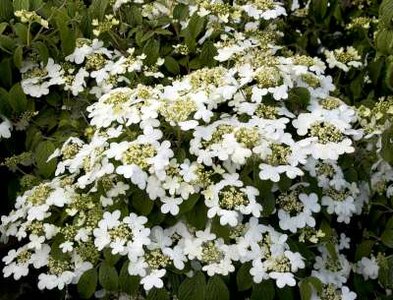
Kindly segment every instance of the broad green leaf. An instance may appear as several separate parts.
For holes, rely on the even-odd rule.
[[[179,288],[178,295],[178,299],[181,300],[205,300],[206,292],[206,286],[205,277],[202,272],[197,272],[192,278],[188,278],[183,281]]]
[[[251,296],[250,300],[261,300],[259,299],[267,300],[271,300],[275,299],[275,289],[272,280],[265,280],[258,284],[254,284],[253,287]]]
[[[391,127],[383,132],[382,137],[382,144],[381,155],[384,160],[390,163],[393,163],[393,126],[391,126]]]
[[[22,67],[23,59],[23,46],[18,46],[15,50],[13,54],[13,61],[15,65],[17,68],[21,68]]]
[[[78,282],[77,287],[80,296],[83,298],[87,299],[92,297],[95,292],[97,288],[97,271],[95,268],[91,268],[93,269],[88,270],[84,273],[82,275]]]
[[[384,288],[393,288],[393,256],[389,256],[384,259],[384,260],[382,264],[380,264],[379,275],[378,279],[381,284]]]
[[[12,107],[10,103],[10,99],[9,94],[6,90],[0,87],[0,114],[8,117],[12,117],[11,116],[13,110]],[[1,68],[1,64],[0,66]]]
[[[13,16],[13,5],[12,0],[1,0],[0,3],[0,22],[3,21],[9,21]],[[1,33],[2,33],[1,29],[0,32]]]
[[[96,19],[100,20],[100,21],[104,19],[109,2],[109,0],[94,0],[90,6],[89,7],[89,12],[92,19]]]
[[[137,276],[131,276],[128,271],[128,266],[129,262],[128,261],[124,263],[120,272],[119,279],[119,285],[121,290],[129,295],[134,296],[136,296],[139,288],[140,278]]]
[[[393,229],[388,229],[384,231],[381,236],[381,240],[385,246],[390,247],[388,248],[393,248]]]
[[[165,289],[161,289],[153,288],[148,294],[146,298],[146,300],[170,300],[170,297],[168,291]]]
[[[14,11],[23,10],[30,10],[30,5],[29,0],[13,0],[13,3]],[[0,0],[3,1],[5,0]]]
[[[36,165],[38,169],[38,174],[41,175],[46,178],[50,177],[55,170],[56,168],[56,160],[54,159],[48,162],[47,161],[48,157],[55,151],[55,147],[52,142],[48,141],[44,141],[40,143],[39,143],[35,150],[35,159]]]
[[[114,265],[118,262],[121,257],[119,254],[115,255],[114,256],[111,252],[112,250],[108,248],[104,250],[104,254],[105,262],[106,263],[113,266]]]
[[[131,196],[130,201],[132,205],[136,210],[139,214],[146,216],[152,211],[154,204],[154,202],[143,192],[139,190],[134,192],[133,192]]]
[[[68,55],[72,53],[75,47],[76,38],[75,36],[75,32],[71,25],[69,18],[65,11],[57,11],[55,18],[56,25],[58,29],[60,34],[61,46],[63,53],[64,56]]]
[[[197,229],[201,230],[205,227],[207,219],[207,208],[204,203],[203,201],[199,201],[194,207],[192,210],[187,213],[186,212],[186,217],[187,221],[189,224]]]
[[[206,292],[206,300],[229,300],[230,296],[228,288],[222,279],[217,275],[211,277],[208,281]]]
[[[102,287],[109,291],[113,291],[117,290],[119,281],[118,274],[115,267],[108,264],[104,262],[100,265],[99,270],[99,282]]]
[[[143,48],[143,53],[147,56],[145,60],[144,61],[147,65],[151,65],[155,64],[158,58],[159,58],[160,44],[157,40],[153,39],[150,39],[145,45]]]
[[[27,106],[27,100],[26,96],[23,91],[21,86],[19,82],[13,86],[9,92],[9,98],[10,104],[16,114],[20,114],[26,110]]]
[[[1,86],[10,87],[12,83],[12,58],[4,58],[0,63],[0,83],[3,85]]]
[[[19,40],[20,44],[25,45],[27,44],[27,39],[29,34],[29,40],[31,40],[31,35],[28,31],[28,27],[24,24],[20,23],[17,23],[13,25],[13,29]]]
[[[180,73],[180,68],[178,63],[173,57],[169,56],[168,55],[165,59],[165,60],[164,64],[167,70],[171,73],[175,75]]]
[[[238,271],[237,272],[236,276],[237,286],[239,291],[244,291],[250,289],[252,286],[253,280],[251,275],[249,272],[251,267],[251,263],[249,262],[242,264]]]
[[[40,58],[44,65],[46,65],[48,61],[49,55],[49,51],[46,45],[42,42],[35,42],[33,45],[33,47],[37,52],[39,54]]]
[[[191,211],[200,198],[200,194],[193,194],[186,200],[185,200],[180,204],[179,209],[179,214],[182,214]]]
[[[217,62],[214,58],[217,54],[218,53],[216,48],[215,47],[213,42],[209,41],[203,44],[200,56],[199,55],[199,60],[202,65],[205,66],[211,67],[215,66]]]

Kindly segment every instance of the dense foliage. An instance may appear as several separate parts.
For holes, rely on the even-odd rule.
[[[393,286],[393,96],[393,1],[347,0],[275,1],[271,0],[235,1],[169,0],[156,1],[105,0],[8,0],[0,2],[0,136],[4,193],[1,222],[3,275],[18,280],[26,276],[41,290],[62,290],[51,297],[143,299],[390,299]],[[8,289],[6,299],[19,297],[24,291]]]

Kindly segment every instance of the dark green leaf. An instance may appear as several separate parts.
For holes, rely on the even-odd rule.
[[[169,300],[170,298],[168,291],[165,289],[161,289],[153,288],[148,294],[146,298],[146,300]]]
[[[179,300],[205,300],[206,290],[206,286],[205,277],[202,272],[197,272],[192,278],[188,278],[183,281],[179,288],[178,295]]]
[[[393,126],[391,126],[391,127],[383,132],[382,137],[382,144],[381,155],[384,160],[390,163],[393,163]]]
[[[383,243],[385,245],[390,248],[393,248],[393,229],[388,229],[384,231],[381,236],[381,240]]]
[[[44,65],[46,65],[48,61],[49,55],[49,51],[46,45],[42,42],[35,42],[33,45],[33,47],[37,52],[39,54],[40,58]]]
[[[56,167],[56,160],[54,159],[50,160],[52,161],[47,162],[48,157],[54,152],[55,148],[55,147],[52,142],[48,141],[44,141],[39,144],[38,145],[35,150],[35,160],[39,175],[41,175],[46,178],[47,178],[55,171]]]
[[[151,200],[149,198],[145,193],[139,190],[132,193],[131,198],[131,202],[133,206],[139,214],[146,216],[152,211],[154,204],[155,203]]]
[[[217,55],[217,50],[215,47],[213,42],[209,41],[207,42],[205,42],[202,48],[201,53],[199,57],[200,63],[204,66],[212,67],[216,65],[217,61],[213,58]]]
[[[114,266],[112,266],[104,262],[100,265],[99,272],[99,282],[102,287],[109,291],[113,291],[117,290],[118,286],[118,274]]]
[[[253,281],[251,274],[249,272],[251,267],[251,263],[248,262],[241,265],[241,266],[237,272],[236,276],[237,286],[239,291],[244,291],[249,289],[252,287]]]
[[[128,266],[129,262],[128,261],[124,263],[120,272],[119,280],[120,290],[132,296],[136,296],[139,288],[140,278],[137,276],[131,276],[128,271]]]
[[[26,110],[27,106],[27,100],[26,96],[23,91],[21,86],[19,82],[13,86],[9,92],[9,98],[10,104],[16,114],[20,114]]]
[[[13,3],[14,11],[23,10],[30,10],[29,0],[13,0]],[[5,0],[1,0],[3,1]]]
[[[18,46],[15,50],[13,55],[13,59],[14,63],[17,68],[21,68],[23,61],[23,46]]]
[[[81,277],[78,282],[77,287],[79,294],[81,297],[86,299],[91,298],[96,290],[97,286],[97,270],[94,268],[91,269],[86,271]]]
[[[175,75],[180,73],[180,68],[178,63],[173,57],[169,56],[168,55],[165,59],[165,60],[164,64],[167,70],[171,73]]]
[[[230,296],[229,291],[226,285],[221,278],[217,275],[213,276],[215,277],[210,278],[207,285],[206,296],[206,300],[229,300]]]
[[[13,15],[13,5],[12,0],[3,0],[1,1],[0,2],[0,21],[8,21]],[[2,33],[1,29],[0,32],[1,33]]]
[[[200,194],[192,194],[188,199],[183,201],[179,207],[179,214],[182,214],[191,211],[200,198]]]
[[[250,300],[261,300],[259,299],[268,300],[273,300],[275,296],[275,289],[272,280],[265,280],[258,284],[254,284]]]

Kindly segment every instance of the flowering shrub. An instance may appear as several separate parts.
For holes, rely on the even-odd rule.
[[[391,199],[393,195],[392,132],[393,99],[386,94],[377,101],[356,103],[354,93],[346,94],[346,87],[334,85],[351,79],[344,76],[367,76],[369,63],[353,45],[321,50],[322,57],[292,52],[290,45],[286,46],[283,19],[288,14],[288,23],[295,22],[309,8],[296,0],[286,3],[271,0],[239,1],[118,1],[94,1],[87,11],[79,0],[69,7],[89,16],[91,34],[76,38],[70,47],[67,35],[72,35],[62,7],[53,10],[63,52],[56,57],[39,57],[28,52],[19,63],[21,81],[7,93],[10,100],[13,93],[49,101],[59,95],[85,100],[86,128],[66,133],[58,148],[46,142],[37,153],[45,178],[18,194],[14,210],[0,218],[3,241],[17,240],[18,244],[3,257],[5,277],[20,278],[37,268],[38,289],[63,289],[75,283],[81,297],[163,299],[227,299],[231,298],[274,299],[349,299],[390,296],[393,236]],[[23,7],[14,13],[21,23],[39,27],[37,34],[51,26],[50,18]],[[12,124],[5,116],[0,131],[4,138],[12,137]],[[360,26],[367,31],[372,23],[365,17],[344,28]],[[14,159],[14,168],[31,157],[23,153]],[[311,1],[312,10],[323,1]],[[327,67],[339,70],[329,76]],[[27,37],[27,47],[35,40]],[[365,0],[357,5],[371,5]],[[122,37],[134,41],[126,44]],[[82,109],[71,104],[73,110]]]

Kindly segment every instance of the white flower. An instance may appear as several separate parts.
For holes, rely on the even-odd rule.
[[[148,291],[154,287],[158,288],[162,288],[163,286],[163,282],[161,278],[166,274],[166,270],[165,269],[162,269],[158,270],[154,270],[148,275],[142,278],[141,283],[146,291]]]
[[[12,125],[10,121],[6,118],[2,116],[0,116],[2,118],[3,122],[0,123],[0,138],[9,138],[11,137]]]
[[[176,215],[179,213],[179,206],[183,201],[183,199],[179,197],[165,197],[160,200],[164,203],[163,204],[161,207],[161,211],[165,214],[169,212],[173,215],[175,216]]]
[[[362,274],[365,280],[372,279],[376,279],[378,278],[379,270],[379,266],[374,256],[370,257],[372,258],[364,257],[363,256],[361,260],[357,262],[357,269],[356,271],[360,274]]]

